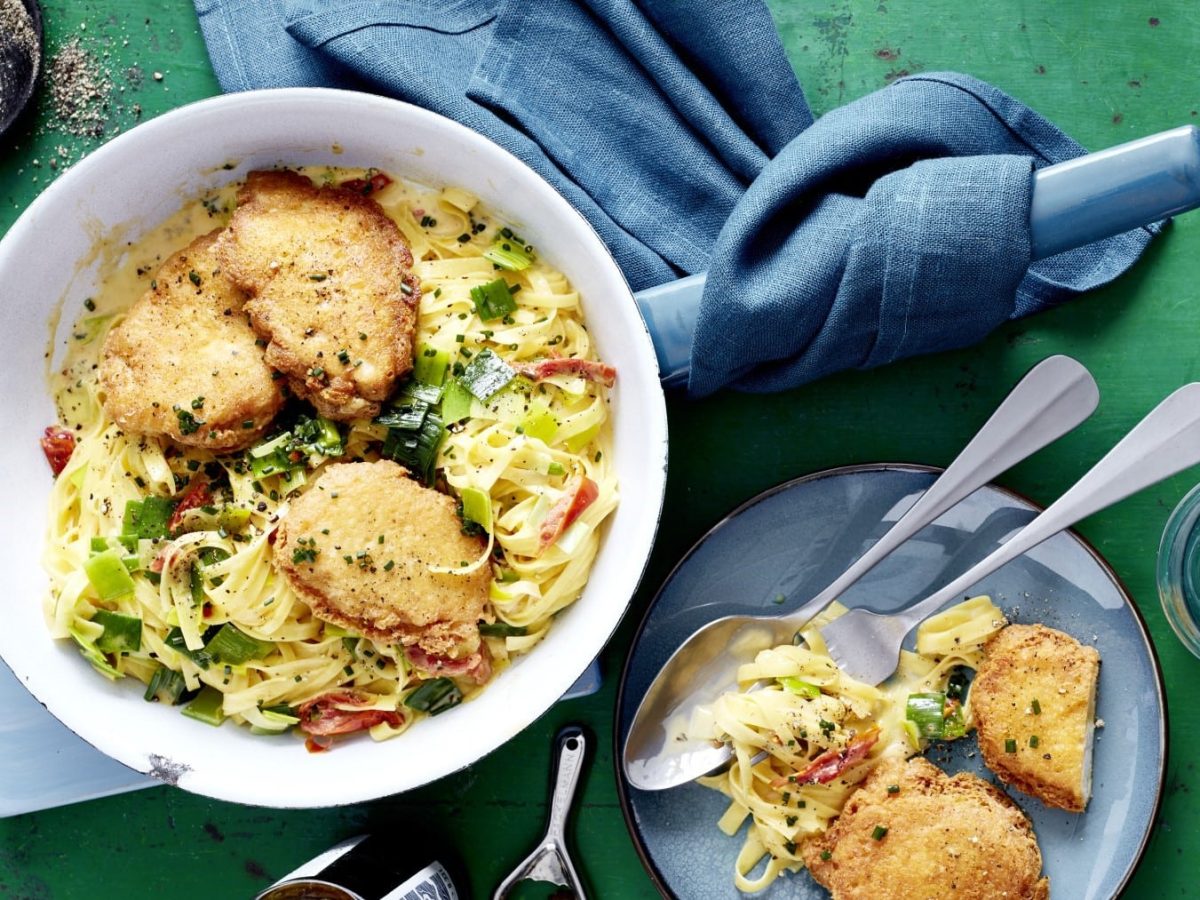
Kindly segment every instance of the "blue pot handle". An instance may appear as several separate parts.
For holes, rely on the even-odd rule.
[[[1200,129],[1190,124],[1038,170],[1035,174],[1030,217],[1033,260],[1042,259],[1200,206]],[[652,338],[664,387],[681,386],[687,384],[691,344],[696,325],[705,276],[701,273],[634,294]]]

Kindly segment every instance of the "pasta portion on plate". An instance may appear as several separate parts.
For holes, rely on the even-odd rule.
[[[986,596],[963,602],[924,622],[918,632],[917,653],[903,651],[897,675],[880,687],[867,686],[844,675],[829,656],[818,629],[846,611],[836,602],[799,632],[796,643],[764,650],[737,672],[741,691],[726,693],[694,720],[688,735],[730,741],[735,755],[731,767],[721,774],[700,779],[700,783],[726,794],[731,803],[718,826],[731,837],[749,820],[746,837],[735,864],[734,883],[741,892],[764,890],[785,871],[798,872],[804,865],[800,849],[804,841],[824,833],[871,771],[884,759],[904,759],[923,751],[931,740],[962,737],[970,723],[963,707],[962,667],[977,668],[984,644],[1007,624],[1003,614]]]

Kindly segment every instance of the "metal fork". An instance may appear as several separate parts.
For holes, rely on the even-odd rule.
[[[820,630],[832,658],[849,676],[875,686],[895,672],[903,639],[913,628],[949,602],[963,596],[995,570],[1082,519],[1145,488],[1200,462],[1200,383],[1191,383],[1175,391],[1155,408],[1064,495],[990,555],[932,596],[896,614],[884,615],[854,608]]]

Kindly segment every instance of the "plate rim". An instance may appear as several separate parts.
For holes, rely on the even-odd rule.
[[[641,864],[662,897],[679,899],[679,895],[669,886],[651,857],[640,830],[635,823],[630,799],[631,789],[623,771],[620,720],[634,648],[641,638],[651,615],[663,592],[680,570],[717,532],[746,511],[775,495],[799,485],[815,482],[829,477],[870,472],[902,471],[941,474],[945,468],[918,463],[892,462],[867,462],[825,468],[795,477],[766,488],[733,508],[697,538],[664,578],[643,611],[622,664],[612,719],[612,757],[618,797],[624,823]],[[1131,611],[1143,642],[1149,652],[1159,704],[1160,747],[1154,804],[1147,828],[1141,837],[1132,862],[1123,874],[1114,896],[1120,895],[1127,887],[1142,863],[1164,800],[1165,777],[1169,761],[1169,717],[1168,702],[1160,659],[1143,614],[1124,582],[1095,546],[1073,528],[1061,532],[1071,536],[1099,565],[1115,586]],[[989,482],[986,486],[1030,506],[1039,514],[1045,507],[1019,492],[995,482]]]

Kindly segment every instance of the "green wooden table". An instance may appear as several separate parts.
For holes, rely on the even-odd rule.
[[[1191,307],[1200,278],[1200,213],[1182,217],[1117,284],[1048,313],[1002,329],[977,348],[829,379],[787,394],[759,397],[725,394],[700,403],[669,401],[672,455],[663,526],[642,588],[604,658],[606,683],[599,695],[559,704],[525,733],[466,771],[404,796],[333,810],[277,811],[218,802],[164,787],[0,821],[0,896],[19,898],[246,898],[325,847],[367,829],[435,828],[468,860],[475,892],[485,896],[536,840],[543,824],[550,739],[561,724],[581,720],[597,732],[600,748],[585,785],[575,829],[582,868],[599,898],[651,897],[655,894],[625,830],[617,798],[611,739],[617,673],[641,613],[672,565],[699,536],[738,503],[787,478],[834,465],[883,460],[946,464],[1022,372],[1045,355],[1063,351],[1083,361],[1095,374],[1104,396],[1099,414],[1083,428],[1004,476],[1003,483],[1043,503],[1053,499],[1163,395],[1200,375],[1200,351],[1192,333],[1200,317]],[[1119,3],[926,0],[829,0],[823,3],[771,1],[792,62],[818,115],[911,72],[952,69],[987,79],[1042,111],[1092,150],[1197,119],[1193,58],[1200,36],[1194,0]],[[44,90],[35,116],[0,144],[0,227],[6,227],[64,166],[120,129],[218,91],[189,0],[52,0],[44,4],[50,55],[72,38],[97,54],[113,80],[103,137],[78,137],[56,128]],[[1190,690],[1200,664],[1178,644],[1161,614],[1153,578],[1158,540],[1168,512],[1196,478],[1181,475],[1083,523],[1080,531],[1108,558],[1140,604],[1160,653],[1170,696],[1170,764],[1161,816],[1128,896],[1186,896],[1196,891],[1193,858],[1200,849],[1200,807],[1191,806],[1190,789],[1200,757],[1200,708]]]

